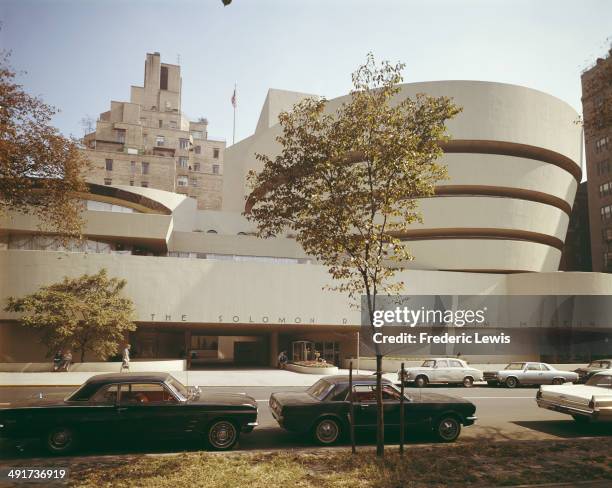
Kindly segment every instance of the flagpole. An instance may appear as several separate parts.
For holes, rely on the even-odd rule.
[[[235,144],[235,139],[236,121],[236,107],[237,103],[235,101],[233,104],[233,137],[232,144]],[[234,97],[236,97],[236,93],[237,83],[235,83]]]

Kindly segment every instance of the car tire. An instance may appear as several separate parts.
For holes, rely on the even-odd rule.
[[[206,433],[207,443],[211,450],[219,451],[223,451],[232,449],[239,439],[239,430],[235,424],[231,421],[226,419],[217,419],[210,424]]]
[[[435,437],[438,441],[445,442],[454,442],[459,437],[461,430],[461,423],[455,415],[445,415],[437,419],[433,427]]]
[[[63,426],[59,426],[53,428],[48,431],[45,440],[45,446],[50,453],[56,455],[64,455],[74,451],[77,444],[77,436],[75,430],[69,427]]]
[[[562,378],[554,378],[552,381],[552,385],[563,385],[565,382],[566,381]]]
[[[428,381],[427,377],[423,376],[417,376],[414,381],[415,387],[420,388],[426,387],[428,385]]]
[[[340,439],[342,432],[341,424],[337,419],[326,417],[317,421],[313,427],[312,432],[313,438],[319,445],[333,445]]]
[[[466,388],[470,388],[472,387],[474,383],[474,379],[470,376],[466,376],[463,380],[463,386]]]
[[[505,383],[504,383],[507,388],[515,388],[517,387],[519,383],[517,378],[511,376],[507,378],[506,377]]]

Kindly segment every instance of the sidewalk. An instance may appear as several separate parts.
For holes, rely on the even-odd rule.
[[[214,369],[183,371],[169,372],[184,384],[191,386],[240,386],[259,387],[298,386],[309,387],[325,375],[320,375],[296,373],[291,371],[268,368],[250,369]],[[100,373],[92,372],[64,372],[24,373],[0,372],[0,387],[33,386],[79,386],[92,376]],[[339,374],[348,375],[348,370],[340,369]],[[370,371],[360,370],[361,374],[371,374]],[[389,379],[393,380],[395,375],[389,375]]]

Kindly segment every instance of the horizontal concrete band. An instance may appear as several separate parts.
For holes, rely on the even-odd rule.
[[[479,185],[441,185],[435,187],[435,196],[486,196],[503,197],[524,200],[551,205],[563,211],[569,216],[572,209],[570,204],[564,200],[555,196],[545,193],[537,191],[525,189],[508,187]]]
[[[535,160],[551,164],[564,170],[573,176],[576,181],[580,184],[582,173],[580,167],[571,159],[552,150],[530,145],[504,141],[455,139],[439,143],[444,153],[492,154],[497,155],[518,157]],[[529,200],[556,206],[569,215],[571,211],[571,205],[567,202],[558,197],[537,191],[510,187],[470,185],[442,185],[436,188],[436,193],[443,194],[437,191],[441,187],[452,189],[448,191],[467,191],[471,189],[477,194],[504,196]],[[282,182],[280,178],[275,183],[271,183],[268,188],[257,188],[248,196],[245,206],[245,212],[250,213],[257,200],[263,197],[273,186]],[[364,156],[360,153],[351,153],[342,161],[346,163],[360,162]]]
[[[478,239],[513,240],[526,241],[546,245],[557,249],[563,251],[563,241],[555,237],[535,232],[512,229],[486,228],[436,228],[434,229],[424,229],[408,230],[400,232],[395,232],[391,234],[403,241],[423,240],[456,239]]]
[[[520,157],[542,161],[559,167],[570,173],[574,177],[578,183],[581,181],[582,173],[580,166],[568,157],[554,151],[540,147],[512,142],[491,140],[478,140],[455,139],[444,142],[440,142],[440,146],[445,153],[463,153],[486,154],[493,154]]]

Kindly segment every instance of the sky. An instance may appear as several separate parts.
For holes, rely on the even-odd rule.
[[[52,121],[66,135],[82,136],[81,118],[88,116],[95,118],[110,107],[110,100],[129,101],[130,85],[143,85],[145,53],[160,51],[163,62],[176,64],[179,57],[182,71],[183,111],[189,118],[208,117],[210,137],[232,140],[232,92],[237,82],[236,141],[253,134],[268,89],[277,88],[334,97],[346,94],[351,88],[351,73],[363,62],[370,51],[379,59],[405,62],[404,82],[450,79],[488,80],[522,85],[550,93],[581,111],[580,72],[608,51],[612,38],[612,0],[235,0],[225,8],[220,0],[0,0],[0,48],[12,50],[11,63],[26,90],[62,110]]]

